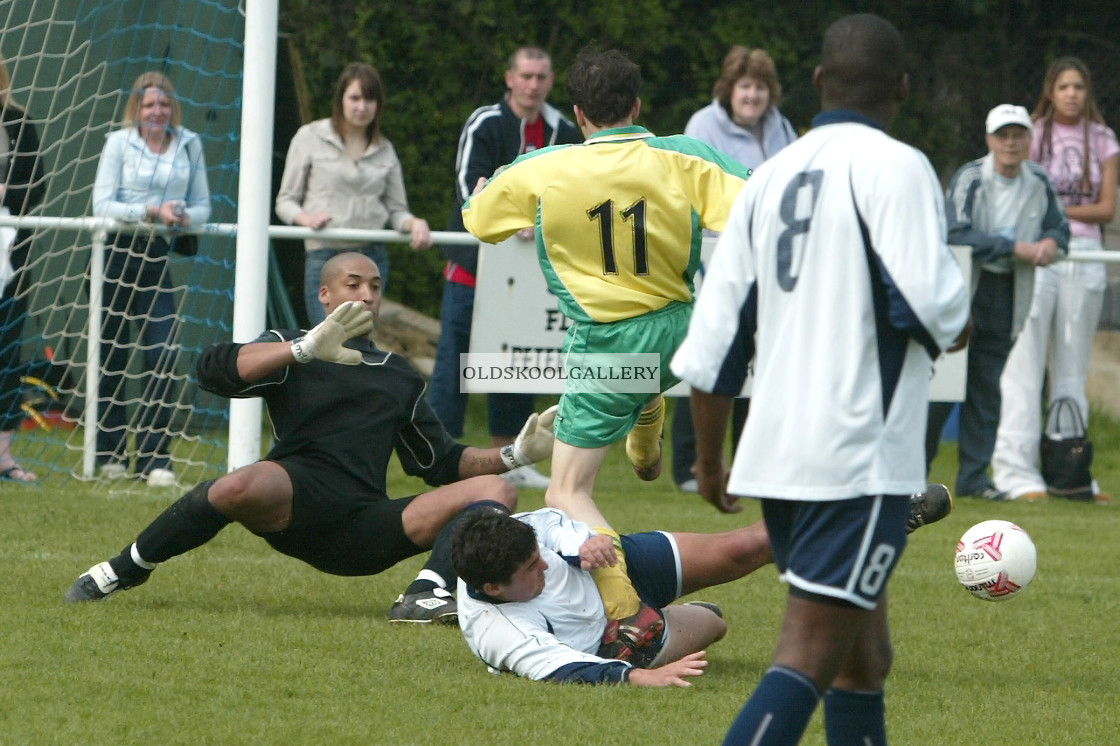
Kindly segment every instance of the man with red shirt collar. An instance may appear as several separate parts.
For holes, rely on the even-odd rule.
[[[488,178],[523,153],[550,145],[582,142],[583,138],[578,128],[546,102],[554,82],[551,60],[546,50],[533,46],[522,46],[511,55],[505,77],[508,92],[501,102],[476,109],[467,120],[461,132],[456,161],[456,208],[452,212],[448,230],[465,231],[459,206],[466,200],[480,177]],[[441,247],[449,261],[444,269],[445,283],[441,312],[441,331],[429,393],[429,402],[446,429],[455,437],[462,437],[467,396],[459,387],[459,355],[469,351],[478,251],[477,245]],[[487,397],[489,431],[494,446],[509,445],[534,407],[533,396],[522,394],[491,394]],[[506,476],[514,485],[545,489],[549,480],[530,466],[512,471]]]

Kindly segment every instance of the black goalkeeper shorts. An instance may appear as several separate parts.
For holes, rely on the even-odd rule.
[[[305,562],[325,573],[343,576],[360,576],[377,574],[408,558],[427,551],[410,540],[404,532],[402,513],[416,496],[395,499],[373,492],[349,478],[325,467],[315,459],[294,456],[274,461],[288,473],[293,485],[293,515],[291,525],[285,530],[260,535],[277,551]]]

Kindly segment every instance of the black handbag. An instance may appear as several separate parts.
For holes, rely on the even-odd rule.
[[[1057,497],[1081,501],[1091,501],[1093,497],[1091,469],[1093,450],[1078,404],[1073,398],[1063,397],[1052,402],[1048,410],[1046,426],[1040,442],[1041,472],[1051,494]]]
[[[170,251],[183,256],[195,256],[198,252],[199,247],[198,236],[195,234],[179,234],[171,237],[169,244]]]

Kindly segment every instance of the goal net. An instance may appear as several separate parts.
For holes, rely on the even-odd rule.
[[[61,221],[91,216],[93,183],[107,135],[120,127],[134,81],[147,70],[163,73],[173,82],[182,112],[182,125],[201,137],[211,200],[210,223],[235,223],[243,59],[244,13],[234,0],[178,2],[162,0],[8,0],[0,4],[0,51],[12,82],[6,97],[26,111],[25,121],[36,129],[45,190],[41,202],[23,213],[44,219],[35,229],[25,261],[0,304],[2,380],[10,383],[0,394],[0,413],[28,415],[14,431],[12,450],[17,461],[43,478],[66,476],[111,481],[114,490],[143,484],[137,477],[154,441],[171,456],[168,468],[182,486],[225,472],[228,402],[199,390],[193,370],[202,347],[230,337],[234,278],[234,238],[222,235],[200,235],[197,256],[171,256],[162,269],[174,312],[162,316],[152,311],[152,288],[143,279],[126,276],[93,292],[91,266],[103,235]],[[18,170],[9,168],[6,189],[35,186],[13,182]],[[98,440],[120,442],[115,448],[95,445]],[[119,468],[101,469],[106,462],[124,466],[124,479]]]

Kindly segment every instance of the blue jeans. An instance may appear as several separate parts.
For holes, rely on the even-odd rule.
[[[390,266],[389,250],[382,244],[367,244],[345,249],[321,249],[307,250],[305,256],[304,288],[305,294],[305,306],[309,322],[309,329],[326,319],[325,308],[319,299],[322,268],[329,259],[341,253],[356,252],[365,255],[376,263],[381,275],[382,293],[386,289]]]
[[[694,478],[691,470],[696,460],[696,439],[691,415],[690,400],[687,396],[676,399],[671,429],[673,480],[679,485]],[[733,402],[731,425],[731,437],[730,451],[733,459],[749,410],[750,398],[736,398]]]
[[[21,347],[24,324],[28,316],[27,292],[32,278],[23,271],[23,262],[27,252],[26,243],[19,253],[12,251],[12,263],[17,272],[0,297],[0,431],[10,431],[18,429],[26,417],[21,407],[25,394],[19,377],[29,374],[34,375],[27,364],[21,363]]]
[[[475,289],[460,283],[445,282],[441,308],[441,330],[428,397],[429,402],[444,427],[452,437],[459,438],[463,436],[467,395],[461,390],[459,374],[459,354],[469,352]],[[534,396],[526,394],[488,394],[487,401],[489,431],[492,436],[515,437],[534,410]]]
[[[977,495],[994,485],[987,471],[993,455],[1001,412],[1000,379],[1012,345],[1013,275],[982,271],[971,305],[973,329],[969,339],[965,399],[961,407],[958,441],[959,469],[955,484],[956,495]],[[930,404],[926,438],[927,471],[937,453],[941,433],[954,405],[950,402],[934,402]]]
[[[101,350],[102,373],[99,383],[99,426],[97,434],[97,460],[100,465],[112,460],[127,464],[126,435],[131,428],[136,434],[136,474],[146,474],[156,468],[168,469],[170,465],[168,429],[175,400],[172,376],[178,356],[176,306],[167,266],[167,244],[160,238],[137,235],[130,246],[129,236],[122,236],[117,243],[109,245],[105,271]],[[141,398],[132,422],[127,422],[126,373],[133,347],[132,328],[134,324],[142,346],[144,367]]]

